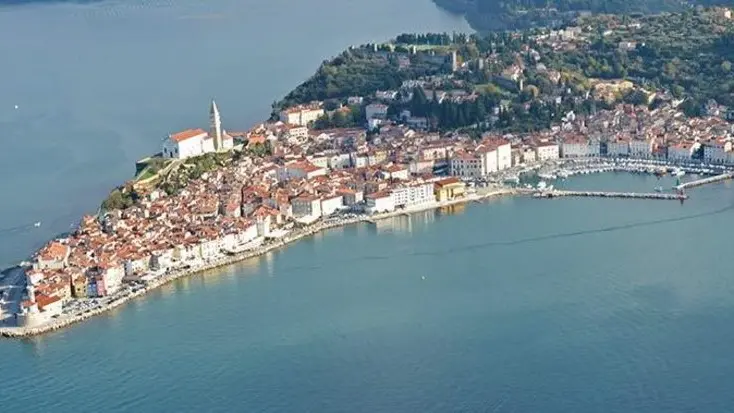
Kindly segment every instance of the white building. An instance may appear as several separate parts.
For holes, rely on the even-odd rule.
[[[611,140],[607,143],[607,155],[612,157],[623,156],[628,156],[630,153],[630,141],[625,139],[617,139]]]
[[[408,168],[402,165],[394,164],[383,168],[381,172],[383,179],[407,180],[409,176]]]
[[[450,175],[466,178],[479,178],[486,175],[485,168],[485,163],[482,157],[475,154],[465,153],[455,153],[450,160]]]
[[[553,160],[559,158],[559,145],[554,143],[540,143],[536,148],[536,158],[538,161]]]
[[[674,162],[687,162],[691,160],[691,157],[694,150],[694,145],[689,142],[680,142],[680,143],[668,146],[667,155],[668,160]]]
[[[729,159],[729,153],[732,149],[732,145],[730,141],[726,140],[717,140],[705,144],[704,149],[704,162],[710,163],[723,164],[728,163]]]
[[[221,255],[222,242],[220,238],[215,238],[213,239],[204,239],[200,241],[199,246],[200,251],[199,254],[203,260],[209,260],[214,259]]]
[[[341,209],[344,208],[343,199],[343,195],[335,194],[337,195],[327,196],[321,199],[321,216],[328,216]]]
[[[629,141],[629,156],[633,158],[644,159],[652,157],[652,146],[653,142],[648,140],[642,139],[634,139]]]
[[[387,191],[383,191],[366,195],[365,198],[366,202],[366,206],[365,211],[370,214],[386,212],[390,212],[395,210],[395,205],[391,193]]]
[[[301,105],[286,109],[280,112],[279,116],[281,121],[287,124],[306,126],[315,121],[325,113],[320,104],[312,104],[310,105]]]
[[[351,163],[354,168],[361,168],[365,167],[369,165],[369,158],[367,155],[363,154],[352,153],[351,156]]]
[[[304,194],[291,200],[292,208],[292,213],[294,217],[304,217],[308,216],[313,217],[318,217],[322,215],[321,206],[321,198],[308,194]]]
[[[365,106],[365,114],[367,120],[374,119],[386,119],[388,112],[388,105],[377,103],[373,103]]]
[[[417,183],[396,187],[390,191],[394,207],[410,208],[435,202],[434,186],[433,183]]]
[[[511,144],[505,141],[498,144],[496,149],[497,157],[497,170],[502,170],[507,169],[512,167],[512,151]]]
[[[329,158],[326,156],[308,156],[307,159],[311,164],[320,168],[328,168],[329,166]]]
[[[482,162],[482,174],[485,175],[498,171],[498,160],[497,149],[493,148],[487,148],[480,151],[480,155]]]
[[[579,137],[580,138],[569,138],[564,140],[560,147],[560,153],[563,158],[581,158],[590,156],[589,153],[589,143],[587,139]]]
[[[346,153],[342,153],[340,154],[333,155],[328,158],[328,167],[333,170],[336,170],[350,168],[352,165],[352,161],[350,155]]]
[[[304,139],[308,137],[308,129],[306,126],[296,125],[286,125],[286,138],[289,139],[296,139],[294,140]]]
[[[199,156],[207,152],[213,151],[213,141],[208,137],[208,133],[202,129],[189,129],[168,136],[163,145],[162,153],[164,158],[172,158],[183,159],[191,157]]]
[[[107,295],[111,294],[117,291],[121,287],[124,276],[125,275],[123,266],[111,266],[105,269],[102,274],[104,281],[104,285]]]
[[[521,155],[522,162],[527,163],[532,163],[536,161],[537,159],[537,153],[535,149],[531,147],[527,146],[524,146],[521,150]]]

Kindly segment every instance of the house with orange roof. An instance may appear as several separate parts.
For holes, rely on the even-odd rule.
[[[279,170],[279,180],[285,181],[295,179],[311,179],[320,176],[324,176],[327,172],[325,168],[319,167],[307,161],[299,161],[288,164]]]
[[[62,269],[68,265],[68,261],[71,251],[70,247],[58,241],[52,241],[39,251],[36,257],[36,261],[33,267],[40,270],[47,269]]]
[[[454,177],[451,177],[434,182],[434,193],[438,202],[450,201],[464,196],[465,194],[466,184],[458,178]]]

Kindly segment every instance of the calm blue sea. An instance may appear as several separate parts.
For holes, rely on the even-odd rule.
[[[734,337],[734,286],[730,262],[729,228],[734,227],[734,193],[730,183],[695,189],[687,202],[510,198],[328,231],[256,260],[177,282],[110,314],[53,334],[24,341],[0,341],[0,405],[3,412],[220,412],[728,412],[734,405],[734,360],[730,350]],[[156,148],[159,137],[174,129],[206,123],[206,100],[214,94],[233,130],[266,115],[269,103],[308,75],[322,59],[349,44],[383,38],[398,31],[460,29],[463,24],[424,1],[178,1],[73,4],[48,4],[0,8],[0,55],[14,57],[0,66],[1,173],[0,192],[14,195],[0,204],[2,228],[15,228],[40,219],[45,223],[36,233],[21,229],[0,233],[1,258],[10,263],[84,211],[93,209],[108,188],[132,173],[132,161]],[[561,184],[571,188],[648,191],[673,181],[622,174],[579,177]]]
[[[730,349],[734,334],[734,283],[729,262],[729,230],[734,224],[734,194],[730,183],[694,190],[686,203],[663,201],[510,198],[329,231],[253,261],[176,282],[113,313],[59,332],[31,340],[0,342],[3,359],[2,409],[18,412],[29,406],[59,412],[131,411],[374,412],[727,412],[734,403],[734,362]],[[654,177],[610,174],[575,178],[565,187],[619,190],[648,190],[660,184]]]

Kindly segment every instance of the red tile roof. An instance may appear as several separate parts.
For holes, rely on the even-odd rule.
[[[203,134],[205,135],[208,133],[202,129],[198,128],[199,129],[189,129],[170,135],[170,138],[174,141],[179,143],[188,139],[199,136]]]

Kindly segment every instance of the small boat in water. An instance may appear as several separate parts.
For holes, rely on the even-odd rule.
[[[39,221],[40,222],[35,222],[34,224],[34,228],[35,227],[37,228],[41,226],[41,222]]]
[[[673,170],[671,174],[676,177],[680,177],[685,175],[685,171],[679,168],[677,168]]]
[[[660,186],[658,186],[654,188],[655,192],[659,192],[657,193],[663,192],[663,188]]]

